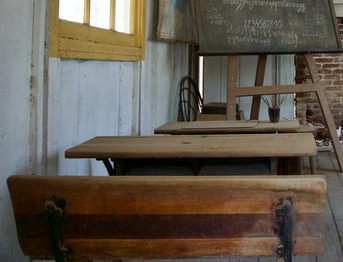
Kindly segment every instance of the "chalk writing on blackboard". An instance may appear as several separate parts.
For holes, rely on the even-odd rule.
[[[196,3],[199,37],[199,44],[200,52],[212,54],[229,53],[287,53],[320,52],[336,52],[341,51],[341,45],[333,10],[331,0],[221,0],[197,0]]]

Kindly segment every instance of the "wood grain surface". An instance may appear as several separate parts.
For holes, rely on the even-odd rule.
[[[293,242],[295,254],[309,254],[321,252],[323,248],[324,234],[324,216],[326,197],[326,180],[321,176],[283,176],[187,177],[174,177],[170,176],[158,177],[106,177],[15,175],[7,180],[15,215],[19,241],[24,254],[41,259],[54,258],[49,242],[44,207],[44,201],[53,195],[66,201],[65,212],[61,225],[63,243],[72,249],[69,259],[92,258],[179,258],[241,256],[276,256],[275,250],[281,242],[275,232],[276,222],[275,209],[281,199],[291,199],[293,208]]]
[[[286,157],[313,156],[317,154],[317,150],[314,139],[312,134],[308,133],[276,133],[272,134],[238,134],[216,135],[190,135],[168,136],[110,136],[96,137],[69,149],[65,151],[65,158],[110,158],[114,159],[127,158],[220,158],[243,157]]]

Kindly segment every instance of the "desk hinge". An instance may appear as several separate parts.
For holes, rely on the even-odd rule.
[[[49,234],[50,240],[54,253],[56,262],[63,262],[67,261],[67,258],[71,251],[70,247],[64,245],[61,235],[61,228],[62,220],[64,216],[64,212],[65,200],[63,199],[58,199],[55,195],[44,201],[44,206],[47,216],[47,223]]]
[[[279,199],[276,210],[277,228],[275,230],[279,237],[281,242],[276,251],[279,256],[283,258],[285,262],[292,262],[293,249],[292,236],[292,206],[291,199],[290,198],[286,199]]]

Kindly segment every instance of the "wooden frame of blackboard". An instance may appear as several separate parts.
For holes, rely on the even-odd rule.
[[[196,0],[195,3],[198,27],[199,43],[198,55],[217,55],[276,54],[317,53],[343,52],[333,5],[332,0],[289,0]]]

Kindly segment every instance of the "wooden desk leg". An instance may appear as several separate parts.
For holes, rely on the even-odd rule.
[[[316,173],[315,160],[315,156],[310,156],[309,159],[310,164],[311,174],[315,174]]]
[[[262,86],[264,81],[265,72],[267,56],[266,54],[260,54],[258,60],[257,69],[255,79],[255,86]],[[261,95],[254,95],[253,97],[251,109],[250,119],[253,120],[258,120],[259,116],[259,112],[261,99]]]
[[[271,157],[270,160],[270,171],[271,175],[277,175],[278,173],[278,158],[276,157]]]
[[[235,88],[237,88],[237,81],[238,61],[238,56],[229,56],[228,59],[228,65],[227,86],[227,96],[226,115],[226,119],[229,120],[236,120],[236,96],[234,95],[235,91],[234,93]]]

